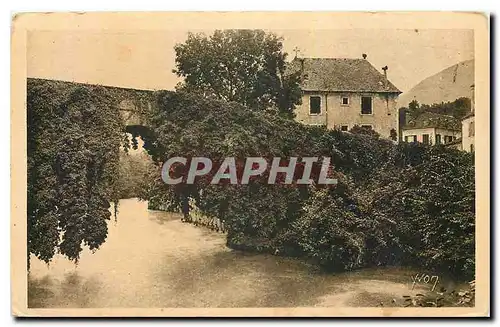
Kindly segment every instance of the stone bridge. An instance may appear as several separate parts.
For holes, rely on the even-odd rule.
[[[147,126],[147,113],[152,109],[152,97],[155,91],[151,90],[145,90],[99,85],[105,88],[118,102],[119,109],[126,126]],[[71,83],[75,85],[82,84],[80,85],[98,86],[96,85],[77,83]]]
[[[113,98],[117,100],[119,108],[125,123],[128,126],[147,126],[146,113],[151,110],[154,91],[152,90],[144,90],[111,86],[98,85],[94,84],[82,83],[36,78],[28,78],[28,85],[31,83],[41,85],[45,84],[50,86],[54,92],[63,92],[79,86],[90,88],[101,87],[105,88]]]
[[[126,125],[129,126],[147,126],[147,113],[151,111],[153,99],[152,98],[154,91],[150,90],[141,90],[135,89],[104,86],[109,91],[118,99],[119,109]]]

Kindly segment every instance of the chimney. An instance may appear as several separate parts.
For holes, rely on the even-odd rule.
[[[471,112],[474,113],[475,109],[475,84],[473,84],[469,87],[471,88]]]
[[[387,65],[383,67],[382,68],[383,72],[384,70],[384,78],[385,76],[384,83],[386,88],[388,87],[388,83],[387,74],[388,67]]]
[[[362,55],[363,59],[365,59],[366,61],[367,57],[367,54],[363,53]]]

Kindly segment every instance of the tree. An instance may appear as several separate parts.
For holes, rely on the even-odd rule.
[[[413,100],[409,103],[408,108],[403,107],[400,111],[405,111],[410,117],[410,119],[414,119],[418,118],[421,114],[425,112],[429,112],[446,115],[449,115],[459,119],[463,118],[471,109],[471,100],[465,97],[461,97],[453,101],[429,104],[419,104],[418,100]]]
[[[408,111],[407,112],[411,118],[411,119],[415,119],[422,114],[425,110],[422,108],[417,100],[413,100],[409,103],[408,107]]]
[[[150,181],[149,175],[152,173],[156,173],[155,166],[149,156],[145,151],[137,153],[130,153],[123,151],[120,152],[119,171],[119,179],[117,183],[119,198],[121,199],[136,198],[140,197]]]
[[[458,119],[462,118],[470,111],[471,107],[471,100],[465,97],[461,97],[451,102],[446,102],[436,103],[429,105],[422,104],[421,108],[423,112],[432,112],[440,114],[450,115]]]
[[[213,35],[208,37],[203,34],[189,34],[186,43],[175,45],[176,59],[176,69],[172,70],[180,77],[184,77],[184,82],[179,85],[180,88],[201,93],[206,96],[214,96],[222,100],[238,102],[253,110],[264,110],[270,107],[276,107],[283,116],[293,117],[293,110],[296,104],[300,103],[301,93],[299,85],[300,73],[286,74],[286,53],[282,51],[283,46],[281,38],[271,33],[266,33],[261,30],[216,30]]]

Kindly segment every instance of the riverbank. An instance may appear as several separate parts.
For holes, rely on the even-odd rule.
[[[62,308],[91,307],[299,307],[307,306],[326,307],[405,306],[404,295],[416,296],[429,290],[431,285],[420,283],[413,288],[411,276],[418,271],[401,268],[388,268],[366,269],[338,274],[328,274],[300,260],[267,254],[251,254],[226,248],[226,235],[204,228],[181,222],[181,215],[158,211],[147,210],[147,203],[129,199],[120,201],[117,222],[109,221],[108,238],[102,247],[94,253],[84,251],[77,266],[58,255],[49,267],[33,257],[28,288],[28,307],[55,307]]]

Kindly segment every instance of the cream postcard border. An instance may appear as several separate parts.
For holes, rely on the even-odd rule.
[[[267,317],[329,317],[348,316],[355,317],[378,316],[386,317],[405,316],[459,317],[486,316],[490,310],[490,147],[490,95],[489,18],[481,13],[449,12],[175,12],[96,12],[92,13],[20,13],[13,16],[11,30],[11,287],[12,313],[17,316],[46,317],[98,317],[107,316],[140,317],[152,316],[193,317],[215,316],[224,317],[258,316]],[[27,32],[31,30],[137,30],[188,29],[222,29],[233,28],[264,29],[301,29],[314,30],[359,28],[370,29],[473,29],[475,44],[475,101],[476,141],[476,174],[476,306],[472,308],[267,308],[149,308],[35,309],[27,307],[27,276],[26,257],[27,253],[26,202],[27,169],[26,150],[26,70]]]

